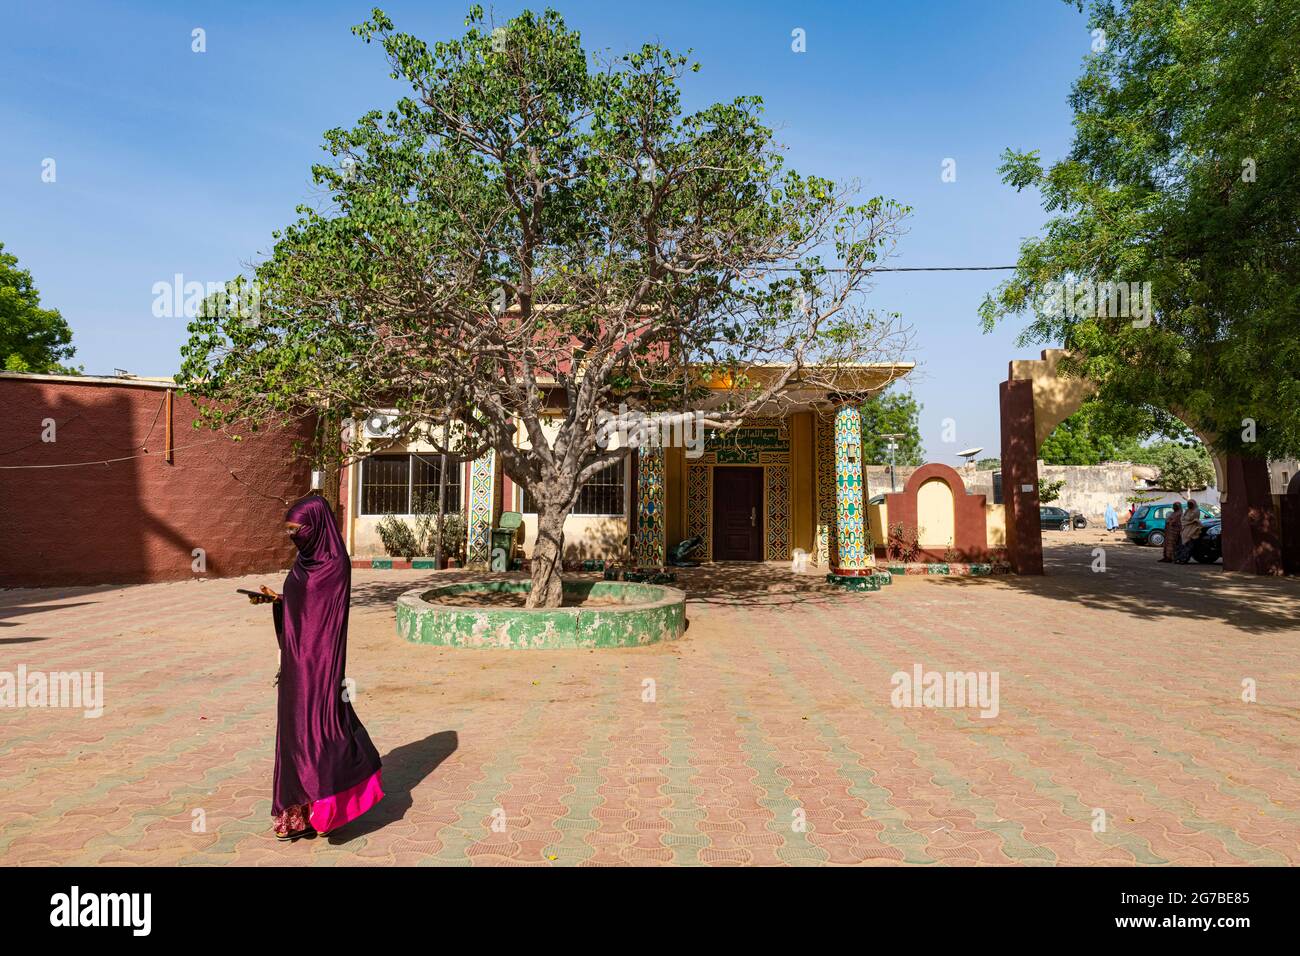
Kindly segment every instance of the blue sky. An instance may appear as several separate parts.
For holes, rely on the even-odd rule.
[[[0,242],[32,272],[47,307],[58,308],[73,327],[78,362],[90,373],[174,374],[185,320],[153,317],[153,284],[180,275],[203,282],[225,280],[270,247],[272,231],[294,219],[294,206],[317,199],[308,174],[326,128],[351,125],[366,110],[388,107],[402,92],[378,49],[351,36],[373,2],[21,3],[3,0],[0,24]],[[1039,232],[1045,218],[1035,195],[1018,195],[998,179],[999,154],[1005,146],[1040,149],[1047,160],[1064,154],[1072,137],[1067,94],[1092,41],[1083,14],[1059,0],[868,0],[838,3],[779,3],[750,0],[633,3],[551,0],[591,50],[627,51],[650,39],[695,52],[704,69],[685,81],[689,108],[747,93],[761,95],[794,169],[838,179],[858,179],[865,194],[889,196],[915,208],[894,266],[1013,264],[1021,239]],[[955,462],[957,450],[980,444],[995,456],[999,446],[997,388],[1012,357],[1033,354],[1015,347],[1016,323],[982,335],[975,310],[1000,273],[905,273],[879,276],[869,304],[901,313],[916,329],[918,370],[910,386],[924,406],[921,423],[929,460]],[[398,26],[431,41],[461,33],[469,0],[382,3]],[[540,3],[485,4],[500,20]],[[191,30],[206,30],[206,53],[191,52]],[[791,30],[806,30],[807,52],[791,51]],[[940,181],[944,159],[956,159],[956,182]],[[55,159],[56,181],[42,182],[44,160]],[[956,421],[955,442],[941,441],[946,418]]]

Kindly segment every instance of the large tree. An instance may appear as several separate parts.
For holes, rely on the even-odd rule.
[[[430,45],[398,30],[381,10],[354,31],[385,50],[393,74],[413,89],[389,111],[367,113],[354,128],[325,134],[331,161],[312,170],[328,199],[283,230],[268,257],[192,323],[180,380],[221,404],[212,421],[267,421],[322,411],[340,418],[396,406],[396,437],[420,436],[461,460],[494,448],[506,475],[530,490],[538,515],[530,605],[558,605],[564,524],[584,481],[628,451],[599,442],[600,414],[622,401],[634,408],[695,409],[705,385],[726,386],[723,401],[710,403],[710,422],[725,428],[759,408],[769,415],[793,389],[844,387],[846,365],[899,358],[907,340],[894,315],[875,315],[861,301],[876,262],[891,251],[907,209],[879,197],[856,204],[849,188],[787,170],[755,96],[684,112],[678,81],[699,65],[652,44],[607,63],[591,58],[557,12],[525,13],[494,29],[475,6],[461,38]]]
[[[1051,217],[1044,235],[1023,243],[1016,274],[987,299],[981,310],[986,327],[1007,315],[1028,312],[1032,316],[1021,342],[1062,343],[1072,354],[1066,369],[1096,381],[1102,403],[1133,408],[1152,406],[1178,415],[1225,451],[1287,458],[1300,452],[1300,214],[1300,73],[1294,62],[1300,46],[1300,5],[1272,0],[1099,0],[1091,5],[1090,24],[1096,41],[1070,99],[1075,115],[1075,139],[1068,157],[1045,168],[1035,152],[1007,151],[1002,172],[1010,186],[1039,189]],[[1147,283],[1155,308],[1133,309],[1109,283]]]
[[[18,268],[18,257],[4,252],[4,245],[0,242],[0,367],[5,371],[74,374],[80,371],[62,364],[75,354],[70,327],[57,310],[41,308],[39,295],[29,271]]]

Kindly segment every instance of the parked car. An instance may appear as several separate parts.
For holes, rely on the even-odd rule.
[[[1086,518],[1080,514],[1072,514],[1065,509],[1053,506],[1040,506],[1040,530],[1059,530],[1064,531],[1069,530],[1072,523],[1074,528],[1085,528],[1087,524]]]
[[[1212,564],[1220,560],[1222,555],[1221,518],[1208,518],[1203,521],[1203,533],[1196,539],[1190,556],[1199,563],[1206,564]]]
[[[1172,502],[1139,506],[1125,526],[1126,538],[1138,544],[1147,544],[1158,547],[1163,546],[1166,537],[1165,532],[1166,521],[1172,511]],[[1218,521],[1218,510],[1212,506],[1201,506],[1203,522]]]

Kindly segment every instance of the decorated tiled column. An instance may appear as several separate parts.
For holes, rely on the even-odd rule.
[[[494,518],[495,462],[495,453],[490,451],[471,463],[470,476],[470,492],[467,527],[466,566],[472,568],[486,568],[490,559],[491,531]]]
[[[834,423],[837,557],[827,581],[865,591],[878,588],[874,580],[874,549],[871,542],[865,503],[862,461],[862,427],[860,411],[855,407],[846,404],[837,410]]]
[[[664,454],[662,448],[650,448],[640,449],[637,472],[637,526],[635,542],[635,562],[638,568],[661,568],[666,564]]]

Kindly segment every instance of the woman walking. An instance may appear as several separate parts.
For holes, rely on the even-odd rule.
[[[285,528],[300,552],[279,595],[263,586],[261,595],[249,598],[256,603],[273,602],[274,622],[282,654],[278,683],[278,713],[272,811],[275,836],[288,841],[315,833],[327,833],[365,813],[382,798],[380,757],[344,691],[351,566],[331,509],[322,497],[312,494],[293,505],[286,515]]]

